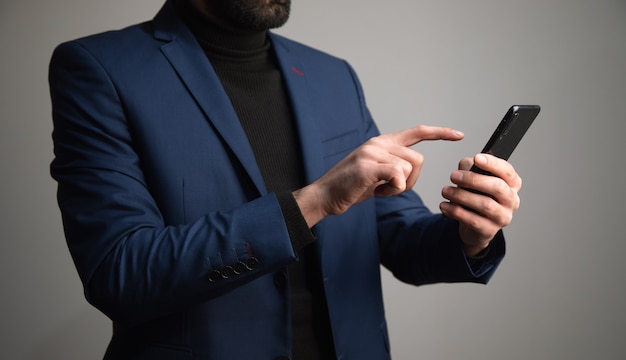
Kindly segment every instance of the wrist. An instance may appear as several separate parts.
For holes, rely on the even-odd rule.
[[[311,228],[320,221],[329,215],[325,211],[322,205],[320,191],[316,185],[311,184],[293,192],[293,195],[308,226]]]
[[[472,244],[472,245],[464,243],[463,244],[463,250],[465,254],[468,258],[479,259],[485,257],[489,251],[489,248],[490,242],[489,242],[478,245]]]

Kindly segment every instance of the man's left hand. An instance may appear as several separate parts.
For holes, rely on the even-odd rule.
[[[440,208],[443,214],[448,217],[460,221],[459,231],[466,255],[472,257],[487,247],[499,230],[511,223],[513,214],[520,207],[520,200],[518,193],[522,185],[522,180],[511,164],[506,161],[487,154],[478,154],[473,159],[465,158],[459,162],[459,169],[451,173],[450,179],[456,186],[445,186],[442,190],[443,197],[448,200],[441,203]],[[495,176],[484,175],[469,171],[473,163],[480,168],[489,172]],[[476,190],[475,192],[466,189]]]

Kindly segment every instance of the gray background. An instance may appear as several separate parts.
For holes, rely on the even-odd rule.
[[[430,207],[437,210],[441,188],[461,157],[477,153],[510,104],[539,103],[544,109],[511,160],[523,177],[522,206],[508,229],[508,256],[488,286],[465,284],[412,287],[399,283],[384,270],[385,295],[394,359],[626,359],[626,280],[626,247],[623,234],[624,182],[624,103],[626,99],[626,2],[622,0],[504,0],[448,1],[294,0],[292,19],[279,32],[349,60],[361,77],[372,112],[384,133],[419,124],[454,126],[467,134],[461,143],[424,143],[416,146],[427,158],[417,189]],[[65,245],[55,198],[55,185],[47,173],[52,156],[50,107],[47,85],[47,64],[54,46],[61,41],[150,19],[163,4],[158,0],[70,0],[32,1],[2,0],[0,4],[1,91],[0,104],[0,211],[0,267],[1,295],[0,359],[100,359],[110,336],[110,322],[84,301],[79,281]]]

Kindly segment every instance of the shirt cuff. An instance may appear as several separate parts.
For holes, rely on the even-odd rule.
[[[316,238],[314,234],[308,226],[294,197],[291,192],[281,192],[276,194],[277,199],[281,209],[284,218],[294,251],[297,253],[306,246],[316,241]]]
[[[481,276],[492,270],[497,259],[504,255],[503,245],[504,238],[501,229],[486,248],[482,250],[476,255],[472,257],[466,256],[466,260],[469,267],[476,276]]]

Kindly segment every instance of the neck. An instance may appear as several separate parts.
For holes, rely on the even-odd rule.
[[[207,5],[207,1],[197,0],[177,0],[176,5],[180,14],[202,44],[205,49],[216,53],[232,52],[236,53],[263,50],[267,51],[267,30],[256,31],[238,28],[226,21],[216,16]]]

